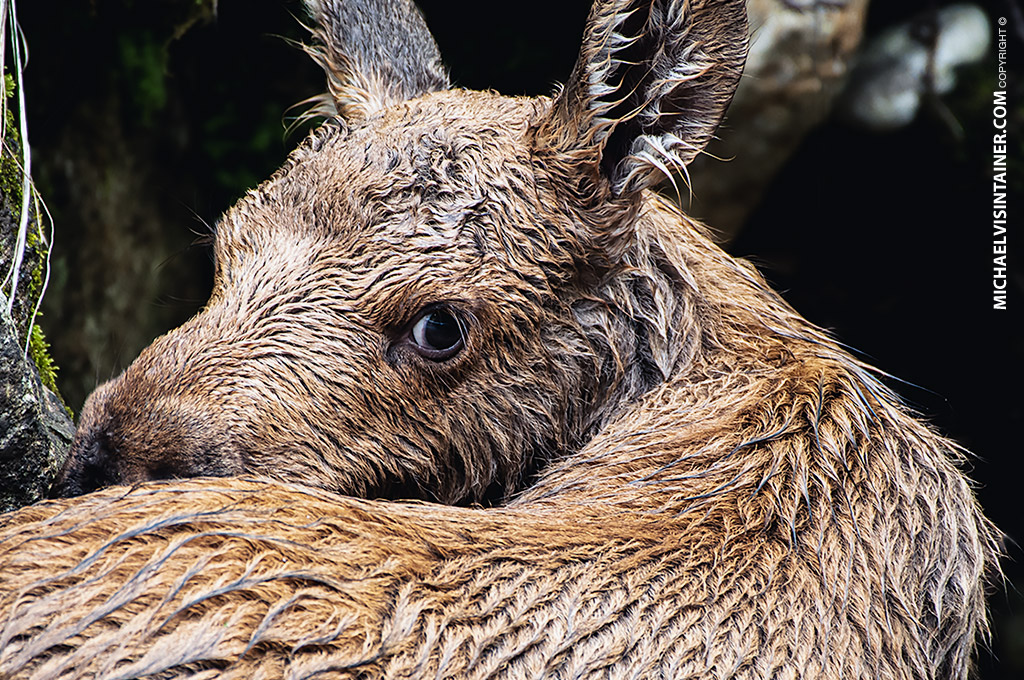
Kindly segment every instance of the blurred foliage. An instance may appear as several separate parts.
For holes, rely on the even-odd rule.
[[[166,46],[155,39],[149,31],[141,31],[129,34],[118,35],[118,60],[122,67],[124,76],[131,89],[131,101],[143,124],[152,125],[155,115],[166,106],[168,94],[165,86],[167,51]]]

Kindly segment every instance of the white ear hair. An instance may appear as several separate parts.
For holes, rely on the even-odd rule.
[[[601,170],[616,195],[634,192],[659,180],[674,169],[681,171],[704,148],[721,120],[736,87],[746,58],[747,26],[744,0],[596,0],[588,20],[578,61],[572,77],[554,103],[549,121],[539,130],[538,141],[551,154],[563,153],[572,163],[588,163]]]

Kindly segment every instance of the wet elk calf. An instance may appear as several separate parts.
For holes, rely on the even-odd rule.
[[[86,407],[62,491],[92,494],[26,508],[0,521],[0,677],[453,678],[964,678],[985,623],[984,580],[995,564],[996,538],[957,467],[957,447],[914,420],[866,368],[788,307],[749,265],[726,255],[650,185],[700,152],[721,117],[741,71],[747,31],[742,2],[597,0],[589,18],[578,63],[567,85],[552,98],[520,99],[450,89],[433,42],[409,0],[310,0],[331,92],[321,105],[337,115],[307,139],[282,169],[225,215],[216,232],[217,283],[211,301],[197,318],[153,344],[122,376],[98,390]],[[237,474],[277,478],[149,482],[159,478]]]

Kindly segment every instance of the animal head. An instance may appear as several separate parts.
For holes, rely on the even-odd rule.
[[[743,1],[596,0],[588,20],[578,62],[568,82],[551,98],[515,98],[451,88],[435,44],[411,0],[308,0],[318,43],[311,51],[328,75],[329,91],[317,108],[330,119],[303,142],[280,170],[226,213],[215,228],[215,287],[206,308],[190,322],[158,339],[120,376],[96,390],[87,402],[58,492],[72,496],[110,484],[202,475],[260,474],[369,497],[421,497],[450,503],[495,501],[517,490],[544,463],[578,449],[616,411],[669,376],[682,360],[684,344],[659,303],[664,292],[631,277],[642,216],[651,203],[648,188],[673,169],[680,170],[704,147],[725,111],[743,66],[747,32]]]

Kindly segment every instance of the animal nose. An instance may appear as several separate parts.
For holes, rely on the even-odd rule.
[[[227,476],[241,471],[239,448],[233,445],[223,426],[204,403],[180,394],[163,393],[153,381],[127,373],[98,388],[85,403],[66,466],[51,489],[52,497],[67,497],[85,494],[110,485],[126,485],[164,479],[204,476]]]
[[[165,423],[161,438],[140,437],[130,425],[116,424],[110,421],[98,424],[94,422],[80,424],[70,450],[68,462],[51,491],[51,497],[69,497],[81,495],[109,486],[135,484],[157,480],[213,474],[218,474],[216,470],[195,469],[188,457],[190,450],[199,447],[191,431],[180,422]]]
[[[90,433],[84,436],[80,433],[75,437],[66,466],[51,490],[50,496],[55,498],[79,496],[123,481],[119,472],[114,452],[108,438],[100,434]]]

